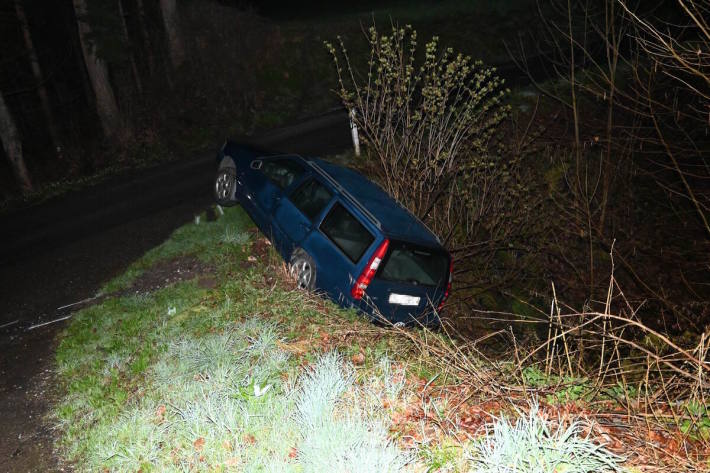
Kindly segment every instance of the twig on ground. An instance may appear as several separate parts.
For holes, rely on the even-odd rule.
[[[60,318],[45,322],[33,325],[27,328],[26,331],[28,331],[41,327],[58,322],[66,320],[72,317],[74,315],[72,314],[68,315]]]

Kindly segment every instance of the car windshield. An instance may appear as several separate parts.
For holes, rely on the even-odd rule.
[[[395,282],[402,282],[430,286],[440,286],[448,279],[449,259],[445,252],[399,241],[392,241],[387,254],[377,274],[377,278]]]

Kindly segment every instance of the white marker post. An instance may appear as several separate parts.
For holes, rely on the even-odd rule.
[[[350,123],[352,139],[355,153],[356,156],[360,156],[360,147],[358,131],[357,126],[355,122],[355,110],[351,108],[350,115]]]

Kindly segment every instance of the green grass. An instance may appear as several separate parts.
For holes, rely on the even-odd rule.
[[[442,394],[456,380],[436,359],[419,351],[416,344],[396,331],[376,327],[352,310],[346,311],[317,296],[293,290],[273,249],[258,255],[258,264],[247,259],[264,244],[253,245],[258,236],[242,209],[234,207],[210,222],[205,217],[181,227],[163,244],[149,252],[103,288],[107,295],[100,303],[77,312],[62,335],[55,359],[62,394],[52,415],[60,433],[56,450],[76,471],[284,471],[289,472],[468,471],[476,465],[468,455],[477,443],[428,428],[426,418],[453,425],[452,402]],[[183,257],[200,258],[218,283],[205,289],[198,277],[157,289],[135,292],[135,284],[164,262]],[[421,390],[424,383],[439,394],[426,398]]]
[[[215,222],[209,222],[204,214],[199,217],[199,224],[188,224],[176,230],[166,242],[151,250],[138,260],[130,265],[125,272],[105,284],[100,292],[106,294],[128,288],[147,269],[152,267],[157,263],[179,257],[194,256],[205,262],[219,262],[218,270],[223,271],[245,259],[246,252],[250,241],[246,229],[251,228],[251,220],[243,211],[228,211]]]
[[[322,304],[346,322],[367,324],[361,317],[282,285],[264,285],[269,272],[278,268],[274,255],[261,255],[261,263],[243,270],[254,238],[249,218],[237,207],[210,223],[204,217],[177,230],[166,242],[145,255],[103,288],[107,294],[126,288],[160,262],[184,256],[198,257],[213,267],[220,282],[215,289],[203,289],[195,280],[185,281],[148,293],[108,297],[97,305],[78,312],[62,336],[55,360],[64,393],[53,414],[62,434],[59,451],[81,471],[174,471],[186,469],[228,471],[327,471],[326,458],[292,452],[299,446],[329,438],[340,439],[347,448],[341,451],[331,444],[331,453],[346,459],[355,452],[373,452],[372,465],[391,465],[394,472],[402,462],[398,448],[387,443],[387,423],[361,404],[351,377],[344,380],[345,392],[326,400],[332,412],[324,425],[301,426],[297,421],[298,397],[309,393],[302,387],[310,375],[299,366],[306,360],[319,364],[323,351],[309,346],[304,356],[295,356],[288,349],[300,337],[321,330],[325,319]],[[396,383],[388,383],[390,396],[399,395]],[[393,371],[386,361],[382,374],[387,378]],[[353,434],[373,434],[368,443]],[[381,342],[376,350],[385,351],[388,344]],[[350,366],[337,356],[338,366]]]

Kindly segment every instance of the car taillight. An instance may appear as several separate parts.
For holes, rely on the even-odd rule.
[[[441,301],[437,308],[437,311],[439,311],[443,308],[444,304],[448,297],[450,293],[452,284],[453,266],[453,259],[450,263],[449,276],[447,286],[445,292]]]
[[[381,262],[384,257],[389,246],[389,240],[385,239],[378,247],[361,274],[357,279],[355,284],[351,290],[351,294],[354,299],[358,300],[362,298],[366,289],[372,280]]]

